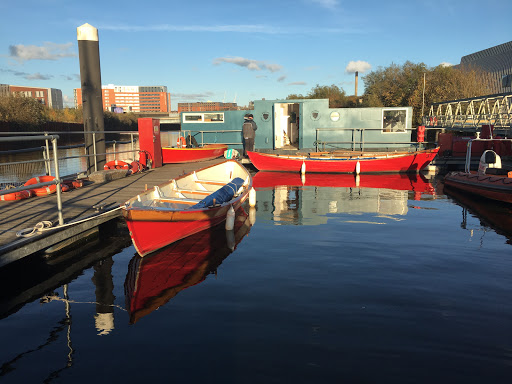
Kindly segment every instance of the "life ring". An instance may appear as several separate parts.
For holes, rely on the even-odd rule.
[[[28,198],[32,196],[32,194],[31,190],[22,190],[24,191],[14,192],[9,194],[1,195],[0,198],[1,201],[16,201]]]
[[[123,161],[119,160],[113,160],[115,161],[110,161],[105,164],[104,166],[104,170],[119,169],[126,169],[126,170],[130,169],[130,165],[127,163]]]
[[[37,196],[44,196],[55,193],[57,189],[57,184],[52,184],[54,185],[50,185],[38,188],[31,189],[30,191]],[[28,180],[24,185],[24,186],[28,186],[51,181],[55,180],[55,177],[51,176],[38,176],[40,177],[35,177]]]
[[[61,186],[61,191],[64,192],[68,192],[71,188],[68,184],[62,183]]]
[[[179,137],[177,140],[177,144],[178,148],[185,148],[187,147],[186,140],[184,137]]]

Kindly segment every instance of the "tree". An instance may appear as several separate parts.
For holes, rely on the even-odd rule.
[[[348,102],[346,94],[344,90],[336,85],[326,86],[322,86],[318,84],[305,96],[294,94],[288,95],[286,99],[329,99],[329,108],[337,108],[346,106],[347,102]]]
[[[433,103],[477,96],[488,94],[489,90],[482,71],[475,68],[457,68],[441,65],[430,69],[423,63],[416,64],[408,61],[402,65],[393,64],[385,68],[381,67],[363,77],[365,85],[365,93],[363,97],[363,105],[369,107],[394,107],[413,106],[413,124],[420,125],[422,121],[421,111],[424,104],[426,113],[428,112],[427,108]],[[425,101],[423,105],[423,83],[425,75]]]
[[[10,122],[27,127],[35,127],[45,123],[48,121],[47,108],[35,99],[18,95],[10,95],[6,96],[0,97],[0,121]]]

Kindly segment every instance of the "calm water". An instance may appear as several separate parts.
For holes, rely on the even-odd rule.
[[[142,260],[138,257],[121,223],[69,255],[35,259],[1,271],[2,290],[0,330],[0,380],[7,383],[58,382],[74,383],[109,382],[309,383],[509,383],[512,377],[512,268],[510,211],[507,207],[466,200],[469,211],[435,185],[420,179],[381,177],[307,177],[258,173],[256,177],[258,208],[239,213],[235,233],[228,236],[222,226],[192,239],[186,239]]]

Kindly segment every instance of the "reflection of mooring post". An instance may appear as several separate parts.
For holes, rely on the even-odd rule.
[[[110,257],[94,265],[94,275],[92,280],[96,288],[96,308],[95,323],[99,335],[108,335],[114,328],[114,307],[113,307],[115,298],[113,291],[114,287],[112,273],[113,259]]]
[[[106,162],[106,152],[104,128],[104,121],[101,82],[98,30],[89,24],[85,24],[77,28],[77,38],[78,42],[81,82],[85,145],[87,160],[87,174],[102,168]],[[91,134],[95,131],[102,131],[99,133]],[[99,154],[94,157],[88,155]]]

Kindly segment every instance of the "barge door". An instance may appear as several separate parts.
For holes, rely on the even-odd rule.
[[[299,139],[299,103],[274,103],[274,149],[289,149],[291,150],[298,149]]]

